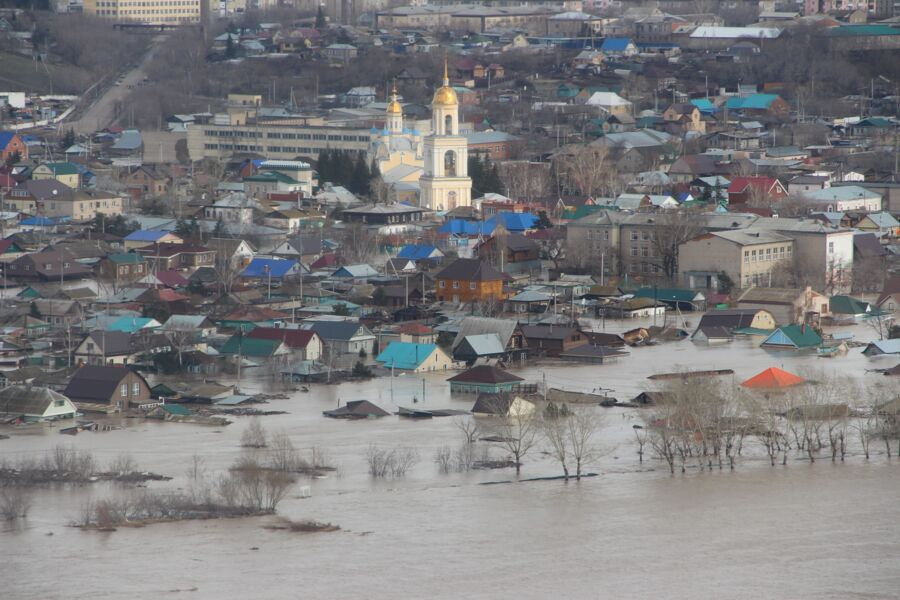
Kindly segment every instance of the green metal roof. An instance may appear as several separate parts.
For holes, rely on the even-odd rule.
[[[802,348],[811,348],[820,345],[823,340],[813,328],[808,326],[802,327],[799,325],[788,325],[775,330],[763,343],[762,345]]]
[[[76,165],[70,162],[55,162],[53,163],[45,163],[45,166],[51,169],[55,175],[78,175],[78,169]]]
[[[275,340],[251,338],[244,336],[239,336],[234,334],[220,350],[220,354],[240,354],[243,356],[264,358],[273,356],[275,352],[282,343],[280,340]]]
[[[858,25],[848,25],[832,28],[828,31],[828,35],[832,37],[880,36],[900,35],[900,29],[883,24],[860,24]]]
[[[865,302],[849,296],[843,295],[837,295],[831,297],[829,301],[829,308],[832,313],[854,315],[861,314],[865,314],[871,311],[871,305]]]
[[[112,254],[108,256],[109,260],[117,264],[139,264],[144,262],[144,259],[142,255],[134,253],[122,253],[118,254]]]
[[[275,181],[288,184],[294,184],[299,183],[294,178],[276,171],[265,171],[249,177],[245,177],[243,181],[258,182],[271,182]]]

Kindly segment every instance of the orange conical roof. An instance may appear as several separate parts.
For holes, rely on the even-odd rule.
[[[741,385],[748,388],[767,389],[772,389],[783,388],[804,383],[806,379],[778,368],[773,367],[765,370],[745,381]]]

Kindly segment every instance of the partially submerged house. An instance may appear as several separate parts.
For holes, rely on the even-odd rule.
[[[29,385],[14,385],[0,390],[0,415],[6,418],[17,417],[24,421],[47,421],[61,419],[74,418],[77,414],[77,409],[73,402],[64,395],[45,387],[40,387]]]
[[[451,393],[493,393],[508,392],[517,388],[524,379],[494,366],[480,365],[463,372],[448,379]]]
[[[536,409],[535,404],[512,393],[485,393],[479,394],[471,410],[474,417],[493,417],[526,418],[532,416]]]
[[[706,313],[702,316],[697,328],[692,335],[691,340],[699,342],[708,342],[733,339],[736,330],[749,329],[760,331],[771,331],[775,329],[776,323],[773,315],[768,310],[749,308],[751,309],[734,309],[714,310]]]
[[[780,327],[773,332],[762,342],[761,347],[771,349],[790,349],[794,350],[809,349],[819,346],[822,342],[822,338],[812,327],[804,325],[788,325]]]
[[[882,340],[877,340],[870,343],[863,349],[862,353],[867,356],[892,355],[900,354],[900,338],[896,339]]]
[[[125,366],[113,366],[85,365],[76,370],[63,393],[83,410],[98,410],[102,412],[127,410],[149,401],[151,397],[150,389],[146,381],[140,374]]]
[[[473,360],[472,355],[457,354],[457,350],[467,336],[495,334],[504,349],[504,357],[505,361],[524,360],[528,354],[528,345],[521,328],[515,320],[509,319],[501,319],[482,317],[466,317],[460,322],[459,329],[452,345],[453,355],[456,360]]]
[[[323,415],[331,418],[346,419],[363,419],[384,417],[390,414],[367,400],[358,400],[356,401],[349,401],[342,407],[333,410],[323,411]]]
[[[521,328],[528,344],[531,354],[538,356],[555,357],[574,348],[588,343],[587,338],[577,327],[546,325],[526,325]]]
[[[382,366],[389,369],[417,373],[447,370],[453,366],[452,360],[443,349],[433,343],[423,344],[411,342],[393,341],[374,359]]]
[[[771,367],[744,381],[740,384],[744,387],[752,389],[764,389],[768,390],[785,388],[805,383],[806,380],[801,377],[794,374],[775,367]]]

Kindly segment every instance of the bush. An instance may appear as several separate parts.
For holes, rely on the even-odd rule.
[[[419,460],[417,449],[408,447],[397,447],[389,451],[370,444],[366,454],[369,472],[373,477],[384,478],[389,476],[393,478],[403,477]]]
[[[248,426],[244,431],[241,437],[241,446],[249,448],[263,448],[267,447],[267,433],[258,418],[253,418]]]

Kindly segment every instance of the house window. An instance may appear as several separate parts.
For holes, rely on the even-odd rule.
[[[120,394],[123,398],[128,396],[128,385],[129,384],[125,383],[120,385]]]
[[[644,246],[641,250],[641,256],[646,257],[650,256],[649,255],[649,248],[645,247]]]
[[[138,382],[134,382],[132,386],[132,395],[135,396],[139,396],[140,392],[140,385]]]
[[[604,240],[607,241],[609,240],[609,231],[604,231]]]
[[[631,234],[631,240],[633,241],[637,241],[638,239],[638,232],[636,231],[632,231]]]
[[[756,250],[752,250],[751,253],[751,262],[757,262],[757,252]]]
[[[459,282],[457,281],[453,281],[452,286],[454,289],[458,289],[459,287]]]
[[[648,241],[650,238],[649,232],[645,231],[644,230],[641,234],[641,239],[644,241]]]
[[[834,254],[834,242],[829,242],[828,245],[828,254]]]
[[[772,252],[770,248],[767,248],[766,251],[766,261],[771,261],[772,259],[772,255],[771,257]]]
[[[64,407],[65,405],[65,401],[63,400],[57,400],[54,402],[54,406],[57,407]]]
[[[470,282],[469,286],[471,290],[475,290],[476,288],[476,284],[473,280],[473,282]]]

